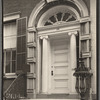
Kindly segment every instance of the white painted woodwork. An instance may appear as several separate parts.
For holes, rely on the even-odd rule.
[[[38,45],[37,49],[38,47],[37,52],[38,55],[37,56],[38,61],[37,59],[37,74],[38,72],[37,77],[37,93],[39,93],[41,89],[42,84],[41,86],[42,82],[42,78],[41,73],[42,68],[41,67],[42,60],[41,62],[42,52],[41,54],[42,48],[40,47],[42,47],[40,38],[38,37],[37,43],[38,43],[37,47]]]
[[[17,34],[16,29],[17,31],[16,26],[16,22],[12,22],[10,23],[5,23],[4,26],[4,30],[3,28],[4,34],[4,42],[3,43],[4,49],[15,48],[16,48],[16,36]]]
[[[61,94],[71,94],[76,93],[75,86],[75,77],[73,75],[74,71],[72,66],[71,65],[70,47],[71,47],[75,44],[76,44],[76,35],[74,38],[75,43],[74,44],[72,39],[72,43],[70,43],[71,36],[68,34],[71,33],[79,31],[80,26],[77,23],[76,25],[68,26],[58,26],[59,28],[57,31],[57,27],[54,27],[54,28],[50,30],[45,29],[41,31],[42,30],[38,30],[38,36],[42,41],[42,45],[38,43],[38,50],[42,48],[42,54],[41,56],[40,53],[38,53],[38,59],[40,64],[38,64],[38,73],[41,73],[37,80],[41,79],[38,84],[38,92],[40,92],[48,94],[56,94],[54,93]],[[55,78],[51,77],[51,72],[52,68],[54,71],[54,69],[56,70],[56,74],[59,74],[59,72],[64,73],[66,73],[63,75],[58,76],[60,77],[55,77],[56,82],[53,81],[54,79]],[[57,56],[55,56],[56,60],[54,61],[59,62],[53,65],[52,60],[54,54]],[[72,59],[76,59],[76,50],[74,49],[75,51],[72,52],[72,54],[75,53],[75,56],[71,56],[74,58]],[[56,87],[57,88],[59,88],[58,90],[56,89],[54,91],[54,85],[52,84],[57,84]],[[53,48],[56,48],[55,52],[53,53]],[[69,48],[65,48],[68,44]],[[52,67],[50,66],[55,66],[54,65],[58,67]],[[63,80],[65,81],[59,81],[57,80]],[[41,63],[42,61],[42,65],[41,65],[40,61]],[[42,85],[41,87],[41,83],[42,81]],[[48,39],[44,38],[47,37]],[[66,64],[67,59],[68,61]],[[76,66],[75,64],[74,69]],[[76,46],[76,45],[74,46],[75,48]],[[40,51],[37,52],[40,52],[41,52],[41,50]],[[45,54],[43,53],[44,51],[45,53]],[[59,59],[56,58],[60,57],[59,58]],[[43,75],[44,72],[45,75]],[[62,66],[61,68],[59,67]],[[42,67],[42,72],[41,70]],[[53,42],[54,40],[54,44]],[[72,46],[70,46],[71,44]],[[67,54],[68,52],[68,56]],[[45,68],[44,66],[45,64]],[[67,71],[65,71],[66,69]],[[42,78],[41,77],[42,74]],[[41,90],[42,88],[42,92]],[[39,46],[40,45],[42,46]],[[56,46],[53,46],[54,45]],[[46,71],[48,72],[45,72]],[[68,75],[67,73],[68,72]]]
[[[43,93],[47,93],[48,85],[48,39],[47,41],[48,36],[44,36],[46,37],[41,37],[42,40],[43,38],[43,42],[42,46],[43,44],[42,49],[42,91]]]
[[[71,70],[70,75],[71,73],[71,92],[73,93],[74,92],[75,94],[76,90],[75,89],[76,79],[73,75],[73,73],[76,71],[74,70],[76,67],[77,62],[75,61],[77,61],[76,52],[76,36],[75,36],[77,33],[77,31],[76,31],[74,32],[69,33],[70,37],[70,64]]]
[[[4,15],[3,22],[5,22],[18,19],[19,17],[20,19],[20,13],[22,12],[13,12],[15,13],[11,13]]]
[[[70,68],[69,63],[69,39],[67,39],[67,37],[65,38],[60,38],[52,40],[51,41],[51,50],[52,54],[51,59],[51,70],[49,71],[53,71],[53,75],[51,75],[51,93],[68,93],[69,91],[69,66]]]

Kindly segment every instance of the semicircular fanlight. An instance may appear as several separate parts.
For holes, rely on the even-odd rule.
[[[49,18],[45,23],[44,26],[51,25],[56,25],[54,24],[58,25],[57,24],[65,23],[71,21],[75,21],[76,19],[76,17],[68,12],[64,13],[66,12],[61,12],[57,13]]]

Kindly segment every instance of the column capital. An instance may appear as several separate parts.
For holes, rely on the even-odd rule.
[[[68,33],[69,36],[73,35],[77,35],[79,33],[77,31],[73,31]]]
[[[40,39],[48,39],[48,36],[46,35],[44,36],[40,36]]]

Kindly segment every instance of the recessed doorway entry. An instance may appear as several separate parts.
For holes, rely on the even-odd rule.
[[[76,80],[74,76],[73,75],[75,67],[76,69],[77,60],[76,39],[78,29],[79,31],[79,27],[78,25],[76,26],[66,27],[66,32],[65,30],[63,31],[59,30],[59,31],[52,32],[53,30],[48,33],[39,34],[39,47],[40,51],[37,53],[39,54],[38,57],[39,58],[38,61],[41,75],[40,73],[40,76],[41,81],[40,84],[40,92],[44,94],[65,94],[76,93],[75,88],[75,82]],[[40,53],[41,51],[41,55]]]
[[[70,42],[68,37],[67,34],[66,35],[62,36],[64,35],[60,36],[62,35],[56,35],[50,38],[51,55],[51,63],[50,72],[51,74],[49,79],[51,79],[51,93],[58,94],[58,93],[60,94],[64,94],[69,92],[69,75],[70,69],[69,71],[70,67],[70,47],[69,43],[70,45],[69,41]]]

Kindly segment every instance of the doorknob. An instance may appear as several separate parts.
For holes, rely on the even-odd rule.
[[[51,75],[53,76],[53,71],[51,71]]]

